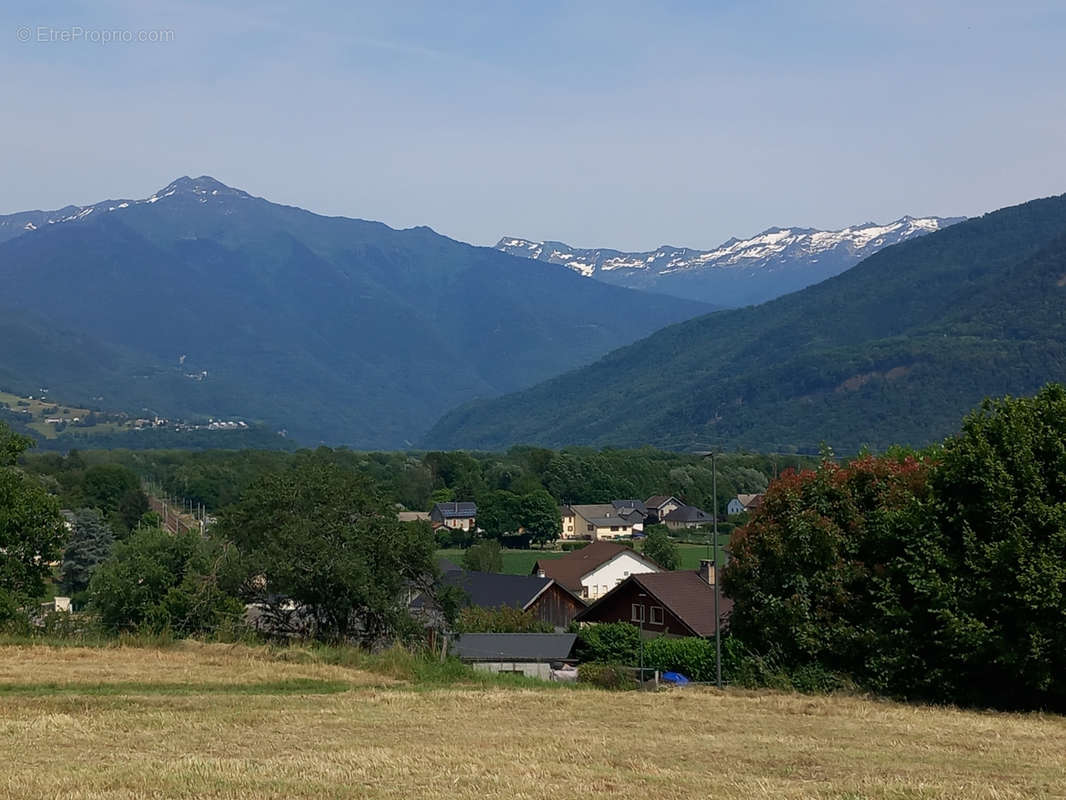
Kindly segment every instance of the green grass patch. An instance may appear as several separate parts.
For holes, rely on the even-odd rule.
[[[504,574],[529,575],[538,560],[562,557],[565,553],[558,551],[504,549],[502,553],[503,569]],[[436,553],[438,559],[445,558],[462,567],[463,549],[454,548],[452,549],[440,549]]]

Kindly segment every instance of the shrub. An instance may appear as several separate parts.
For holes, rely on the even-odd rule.
[[[491,609],[469,606],[460,610],[454,630],[459,633],[483,632],[488,633],[551,633],[554,629],[551,624],[538,618],[531,612],[507,606]]]
[[[502,553],[500,543],[495,540],[488,539],[478,542],[465,551],[462,561],[465,569],[484,572],[493,572],[498,573],[503,571]]]
[[[638,685],[632,669],[616,664],[592,663],[584,663],[578,666],[578,681],[609,690],[622,690],[635,689]]]
[[[643,554],[651,559],[666,570],[674,570],[678,568],[680,561],[678,547],[670,538],[667,526],[662,524],[648,526],[646,530],[646,538],[643,548]]]
[[[635,665],[639,658],[640,632],[636,627],[624,622],[603,623],[587,626],[578,630],[577,655],[581,660],[601,663]]]
[[[563,541],[560,546],[562,551],[567,552],[575,551],[585,547],[590,543],[587,541]]]
[[[716,677],[716,654],[714,641],[695,637],[673,638],[660,637],[646,642],[644,648],[644,664],[646,668],[678,672],[695,681],[704,682],[713,682]]]
[[[223,589],[219,572],[226,568],[228,552],[220,542],[200,537],[197,533],[171,534],[159,529],[141,529],[115,545],[111,557],[94,570],[89,586],[90,602],[105,627],[113,631],[143,631],[156,632],[171,629],[180,634],[213,631],[221,627],[229,627],[243,616],[243,605]]]

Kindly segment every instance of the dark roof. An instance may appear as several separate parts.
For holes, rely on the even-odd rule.
[[[625,499],[623,500],[616,500],[612,501],[612,505],[617,509],[632,509],[638,511],[643,515],[647,516],[648,512],[647,506],[643,501],[632,499]]]
[[[595,617],[597,608],[612,599],[616,593],[635,585],[654,597],[689,628],[696,636],[713,636],[715,632],[714,617],[714,587],[701,577],[697,571],[686,570],[680,571],[635,574],[631,576],[577,615],[576,621],[585,621]],[[733,601],[721,594],[719,600],[719,610],[724,629],[733,605]]]
[[[649,497],[645,503],[647,509],[659,509],[662,505],[671,500],[680,503],[680,502],[676,497],[672,496],[656,495],[658,496]]]
[[[714,587],[701,577],[697,571],[686,570],[632,575],[630,579],[656,598],[698,636],[710,636],[715,634],[714,609]],[[733,604],[729,598],[719,596],[719,608],[721,619],[725,620]]]
[[[505,606],[524,610],[552,583],[552,579],[529,575],[511,575],[463,570],[458,568],[444,571],[439,580],[442,584],[459,588],[466,594],[468,605],[491,609]],[[416,600],[411,604],[417,608],[425,603],[425,597]]]
[[[537,560],[533,568],[533,575],[541,572],[572,592],[579,593],[581,589],[581,578],[615,557],[620,553],[630,550],[636,556],[654,565],[652,560],[622,545],[604,541],[594,541],[584,547],[570,552],[559,558]]]
[[[664,521],[685,522],[709,522],[713,521],[713,516],[694,506],[688,506],[686,505],[672,511],[665,515]]]
[[[475,502],[443,502],[435,504],[434,511],[438,511],[444,518],[459,518],[476,517],[477,509]]]
[[[539,662],[569,659],[577,634],[513,633],[467,633],[459,636],[454,640],[451,649],[453,654],[464,660],[473,661],[512,661]]]

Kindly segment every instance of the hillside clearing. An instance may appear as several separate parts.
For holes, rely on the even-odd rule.
[[[1066,721],[1061,717],[964,712],[862,700],[700,689],[651,694],[496,688],[454,687],[423,690],[368,673],[337,666],[280,661],[251,648],[205,645],[165,649],[0,647],[0,754],[5,764],[0,797],[129,798],[143,797],[264,798],[418,797],[441,798],[613,796],[627,798],[1005,798],[1062,797],[1066,779]]]

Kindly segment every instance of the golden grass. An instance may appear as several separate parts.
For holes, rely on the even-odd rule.
[[[862,700],[700,689],[651,694],[492,688],[415,689],[347,668],[272,660],[267,651],[213,645],[166,649],[0,648],[0,798],[339,798],[362,797],[403,798],[726,798],[997,798],[1066,797],[1066,721],[1062,717],[964,712]],[[75,686],[114,681],[247,684],[293,678],[343,680],[352,687],[341,694],[155,694],[137,690],[111,695],[78,694]],[[60,694],[4,693],[3,688],[48,680],[69,687]]]
[[[55,684],[61,687],[75,687],[80,684],[121,683],[132,682],[153,684],[239,685],[290,680],[341,681],[353,686],[386,685],[393,681],[380,675],[316,662],[309,657],[310,651],[293,650],[289,659],[266,648],[242,645],[206,644],[184,639],[170,647],[54,647],[34,645],[0,647],[0,689],[15,684]]]

